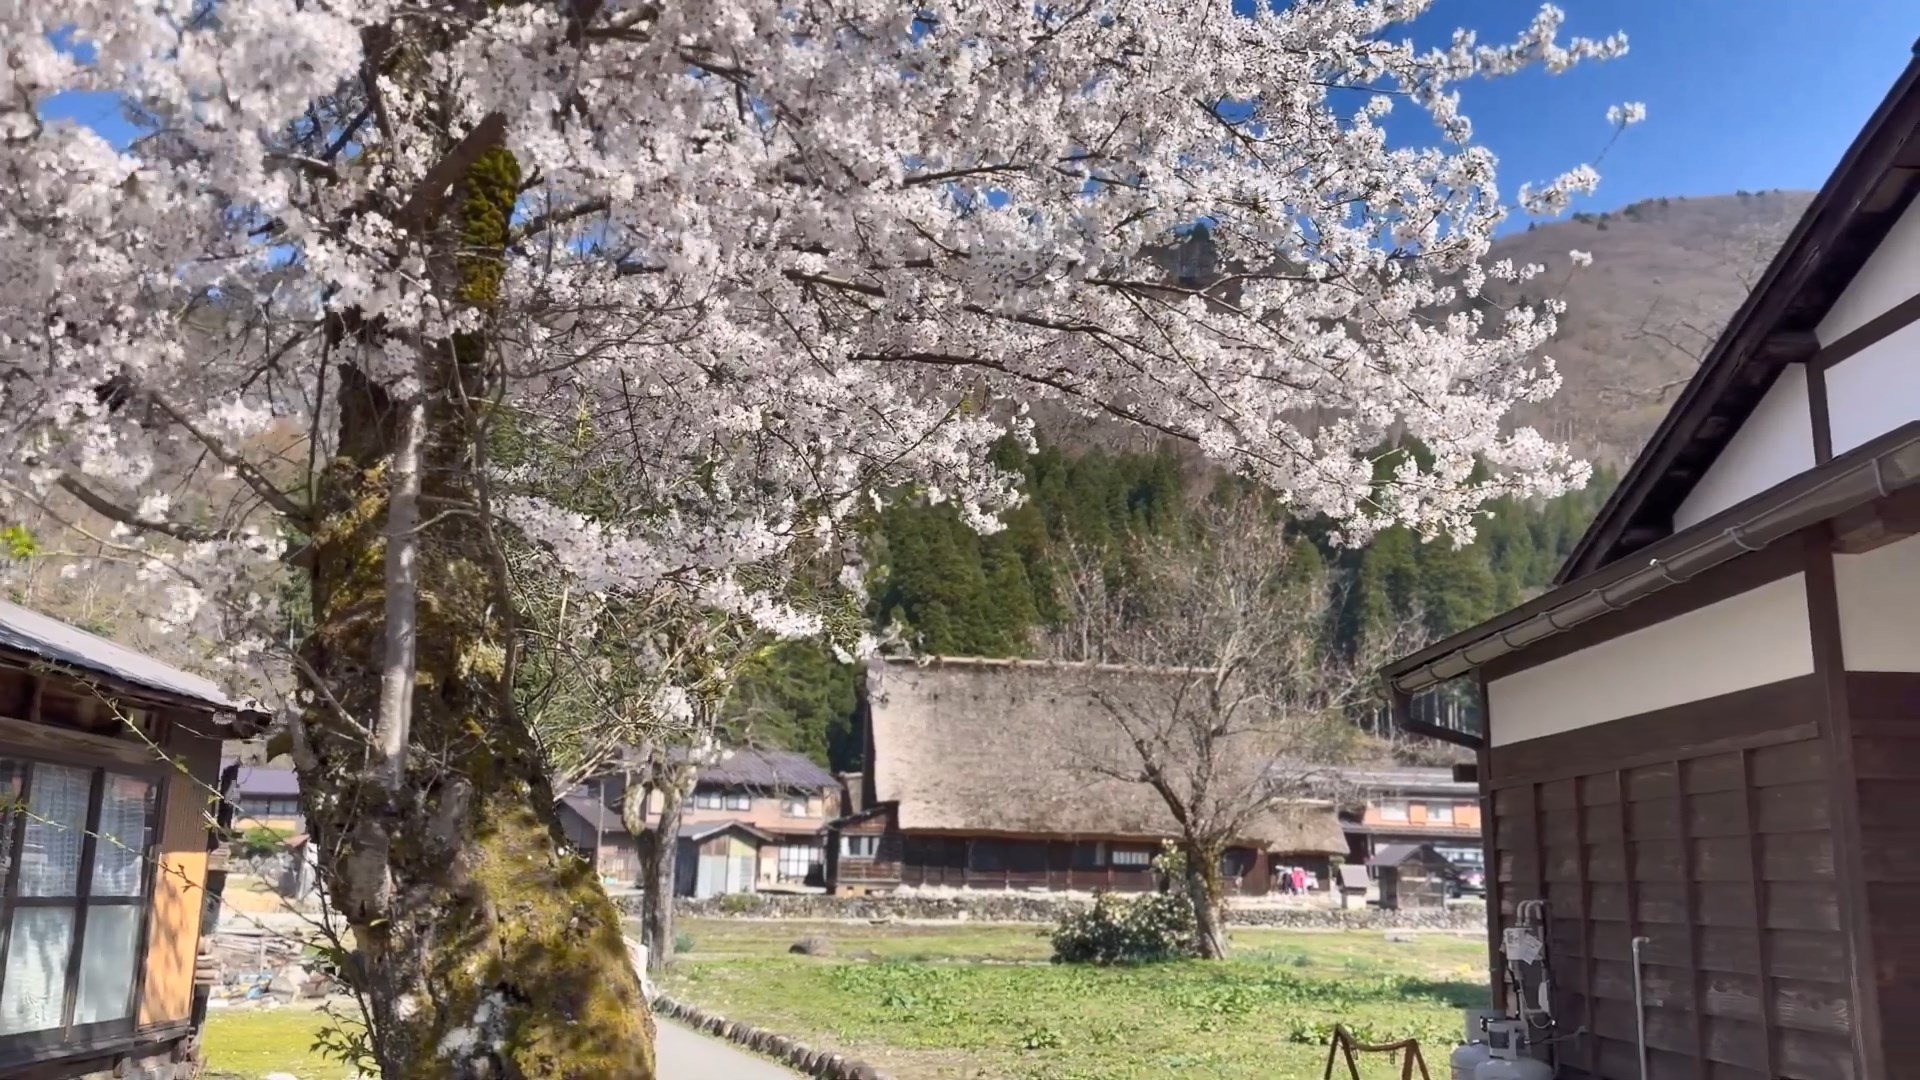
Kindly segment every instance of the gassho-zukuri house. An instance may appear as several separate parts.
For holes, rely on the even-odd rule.
[[[1634,942],[1639,938],[1648,1076],[1754,1080],[1871,1080],[1920,1075],[1920,471],[1920,65],[1916,61],[1866,125],[1545,595],[1386,669],[1404,725],[1476,748],[1490,872],[1491,952],[1525,901],[1545,900],[1552,1011],[1560,1077],[1640,1078]],[[1477,691],[1484,708],[1476,731],[1424,724],[1422,701]],[[1496,1003],[1512,1007],[1497,958],[1491,971]]]
[[[856,811],[828,824],[828,883],[833,892],[856,893],[922,886],[1002,890],[1151,890],[1158,883],[1152,860],[1179,831],[1161,796],[1145,783],[1120,777],[1139,764],[1122,728],[1102,712],[1099,693],[1152,695],[1166,676],[1153,670],[1030,661],[939,658],[871,662],[860,706],[867,754]],[[1260,895],[1276,888],[1279,870],[1298,865],[1314,873],[1324,889],[1331,879],[1331,858],[1345,854],[1348,845],[1331,802],[1289,801],[1259,814],[1222,860],[1225,883],[1234,894]]]

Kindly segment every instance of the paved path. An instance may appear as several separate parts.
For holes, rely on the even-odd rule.
[[[731,1044],[691,1030],[665,1018],[657,1018],[656,1054],[660,1080],[792,1080],[799,1075],[766,1059],[739,1049]]]

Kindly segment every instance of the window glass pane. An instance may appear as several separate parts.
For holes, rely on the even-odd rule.
[[[87,912],[86,931],[82,941],[81,971],[73,1021],[76,1025],[122,1019],[130,1015],[132,978],[136,965],[136,952],[139,923],[145,909],[135,904],[91,905]]]
[[[42,1030],[59,1026],[62,1018],[67,969],[73,934],[73,910],[69,908],[36,907],[18,909],[14,914],[4,978],[4,989],[0,991],[0,1035]]]
[[[36,763],[32,771],[18,892],[22,896],[75,896],[92,779],[91,770]]]
[[[143,779],[108,773],[105,781],[91,887],[93,896],[138,896],[142,887],[142,873],[154,806],[154,785]]]

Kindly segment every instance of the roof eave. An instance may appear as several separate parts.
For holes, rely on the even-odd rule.
[[[1762,549],[1784,537],[1920,483],[1920,421],[1912,422],[1650,547],[1647,562],[1619,560],[1546,593],[1527,604],[1453,636],[1381,669],[1393,691],[1409,695],[1470,672],[1489,662],[1692,579],[1743,554]]]
[[[1772,309],[1774,294],[1799,289],[1823,255],[1824,238],[1836,233],[1855,217],[1866,194],[1872,192],[1889,169],[1904,137],[1890,127],[1895,119],[1920,108],[1920,60],[1917,56],[1903,72],[1786,239],[1757,284],[1727,324],[1690,381],[1554,577],[1555,584],[1565,584],[1602,568],[1629,520],[1637,514],[1658,477],[1668,468],[1676,442],[1695,425],[1698,407],[1725,386],[1732,373],[1763,349],[1774,326],[1756,323],[1762,309]]]

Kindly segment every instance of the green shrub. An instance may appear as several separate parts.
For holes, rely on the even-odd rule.
[[[758,907],[756,895],[749,893],[727,893],[719,897],[718,906],[722,913],[730,915],[744,915],[753,912]]]
[[[237,858],[264,858],[284,851],[288,834],[282,830],[262,826],[247,829],[244,833],[232,841],[231,851]]]
[[[674,934],[673,945],[673,950],[676,955],[692,952],[695,947],[695,939],[691,933],[684,931],[679,931]]]
[[[1123,898],[1111,893],[1099,893],[1090,909],[1064,914],[1052,935],[1053,958],[1056,963],[1089,963],[1102,964],[1163,961],[1190,955],[1195,928],[1194,912],[1185,893],[1178,891]]]

